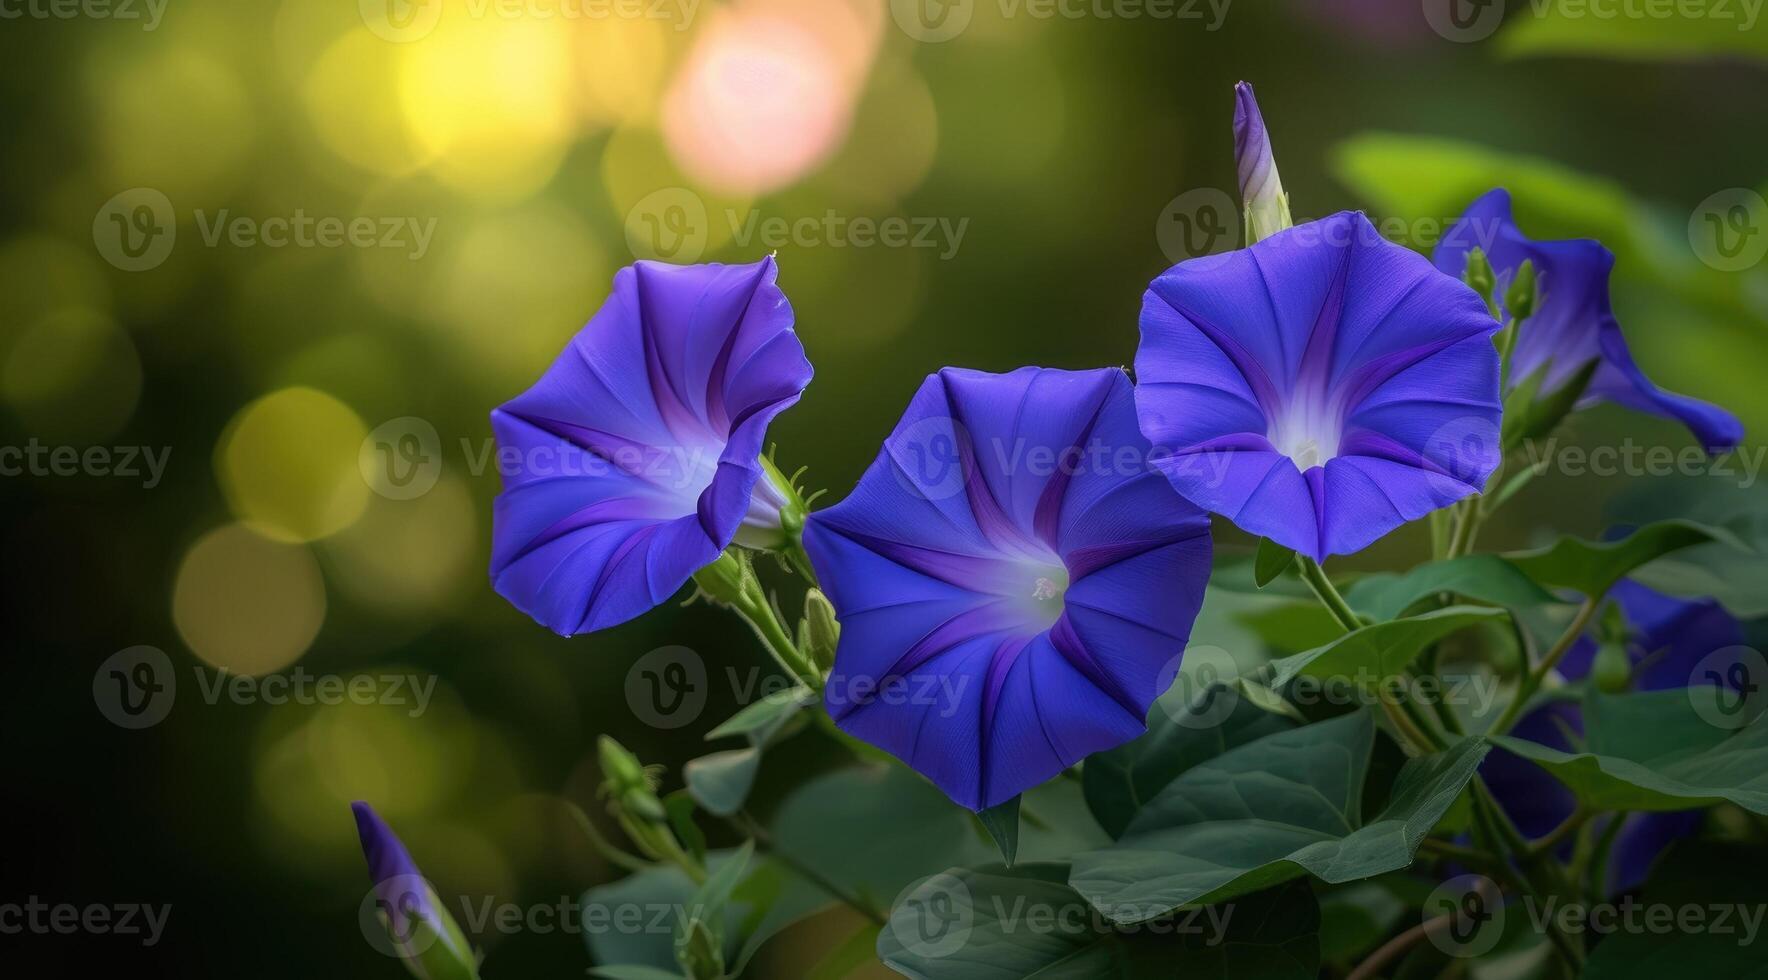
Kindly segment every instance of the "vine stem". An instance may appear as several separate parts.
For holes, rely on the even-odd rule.
[[[774,857],[800,877],[857,912],[870,922],[881,927],[887,924],[886,917],[868,902],[846,890],[814,869],[776,847],[770,834],[746,812],[740,811],[730,821],[734,827],[754,840],[759,848]]]
[[[1517,720],[1527,702],[1540,687],[1547,676],[1581,636],[1599,608],[1603,596],[1597,595],[1585,600],[1569,625],[1537,665],[1525,675],[1516,694],[1500,716],[1486,733],[1490,736],[1504,735]]]
[[[1318,562],[1308,556],[1297,553],[1296,557],[1302,577],[1322,603],[1347,632],[1353,632],[1362,627],[1362,622],[1334,586]]]

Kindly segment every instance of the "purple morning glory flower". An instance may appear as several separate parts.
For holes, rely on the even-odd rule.
[[[1090,755],[1144,732],[1148,707],[1173,679],[1208,578],[1211,551],[1207,517],[1181,499],[1147,462],[1148,443],[1137,430],[1131,385],[1122,370],[1065,371],[1027,367],[1002,375],[947,368],[927,379],[855,490],[843,503],[811,516],[804,544],[843,627],[824,701],[840,728],[903,759],[964,806],[978,810],[1004,802]]]
[[[477,978],[476,956],[397,836],[366,802],[354,802],[352,808],[374,895],[375,908],[383,915],[393,946],[386,951],[402,958],[415,976],[430,978]]]
[[[769,421],[797,401],[812,376],[771,257],[753,264],[676,266],[642,261],[617,273],[610,298],[533,387],[491,414],[505,488],[495,503],[491,576],[496,590],[518,608],[563,636],[593,631],[629,620],[666,600],[731,543],[773,548],[784,543],[780,513],[791,495],[760,458]]]
[[[1634,669],[1630,687],[1643,691],[1675,689],[1709,681],[1695,675],[1697,665],[1712,652],[1742,645],[1742,625],[1716,603],[1706,600],[1687,601],[1666,596],[1633,582],[1622,581],[1611,592],[1633,634],[1625,652]],[[1481,765],[1481,773],[1494,795],[1522,832],[1534,838],[1547,833],[1573,813],[1575,800],[1570,791],[1538,765],[1507,752],[1496,751]],[[1606,881],[1611,892],[1626,891],[1640,884],[1661,852],[1675,841],[1696,831],[1702,823],[1701,811],[1629,814],[1614,840]],[[1548,702],[1524,714],[1510,734],[1566,752],[1578,752],[1573,739],[1582,739],[1583,727],[1580,704],[1561,700]],[[1585,636],[1562,661],[1558,670],[1568,680],[1583,680],[1591,672],[1596,652],[1595,640]]]
[[[1244,250],[1182,262],[1154,280],[1143,301],[1135,399],[1142,431],[1154,444],[1154,461],[1181,494],[1205,509],[1225,515],[1242,528],[1317,560],[1360,550],[1398,526],[1481,490],[1499,458],[1499,359],[1490,338],[1497,326],[1473,290],[1434,269],[1425,258],[1381,238],[1363,214],[1346,212],[1280,232]]]
[[[1477,199],[1434,251],[1434,263],[1445,273],[1459,277],[1465,269],[1467,254],[1474,246],[1484,250],[1500,283],[1497,296],[1524,261],[1533,262],[1540,295],[1536,310],[1525,322],[1515,350],[1511,379],[1513,385],[1544,369],[1540,395],[1559,390],[1593,360],[1600,362],[1578,407],[1606,401],[1683,423],[1709,452],[1718,453],[1734,448],[1743,436],[1738,418],[1712,404],[1662,390],[1650,381],[1633,360],[1610,304],[1609,283],[1615,256],[1595,240],[1533,241],[1522,234],[1513,220],[1510,194],[1497,188]]]

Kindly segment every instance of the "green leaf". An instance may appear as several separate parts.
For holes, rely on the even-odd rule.
[[[1637,525],[1668,517],[1683,517],[1730,531],[1748,545],[1748,551],[1726,543],[1696,545],[1640,567],[1629,578],[1654,590],[1686,599],[1712,598],[1743,620],[1768,616],[1768,590],[1761,583],[1768,580],[1768,495],[1738,485],[1752,479],[1764,458],[1762,447],[1755,447],[1756,456],[1746,457],[1750,447],[1714,459],[1712,476],[1638,481],[1640,486],[1615,498],[1607,516],[1615,523]]]
[[[745,707],[705,735],[707,741],[726,737],[747,736],[753,744],[765,746],[800,710],[816,701],[816,693],[803,686],[795,686],[784,690],[776,691]]]
[[[590,889],[583,896],[583,934],[592,960],[604,969],[646,967],[680,978],[681,972],[674,955],[672,934],[697,888],[684,872],[673,866],[656,866]],[[635,908],[643,911],[643,928],[621,927],[622,917]],[[730,851],[715,851],[708,854],[708,867],[718,869],[732,857]],[[727,930],[734,933],[740,920],[739,909],[726,908]],[[670,929],[651,928],[653,922],[669,923]]]
[[[1558,599],[1526,576],[1515,566],[1495,555],[1476,554],[1420,565],[1403,574],[1379,573],[1359,579],[1346,593],[1346,600],[1354,610],[1379,622],[1398,618],[1418,602],[1441,593],[1448,593],[1506,608],[1516,608],[1559,603]]]
[[[1558,56],[1586,56],[1634,60],[1677,61],[1730,56],[1768,59],[1768,30],[1755,22],[1749,6],[1743,2],[1711,3],[1700,8],[1705,16],[1674,15],[1670,16],[1593,16],[1594,6],[1580,9],[1582,16],[1561,5],[1546,4],[1534,16],[1514,18],[1498,36],[1499,52],[1507,57]]]
[[[1153,930],[1123,931],[1100,919],[1065,881],[1068,867],[1061,864],[1028,864],[1012,870],[994,866],[953,869],[925,881],[897,905],[878,940],[878,956],[896,972],[920,980],[971,980],[984,976],[1074,980],[1206,976],[1283,980],[1313,978],[1319,970],[1318,907],[1309,888],[1299,883],[1242,899],[1229,907],[1182,913],[1162,935]]]
[[[1583,395],[1600,362],[1593,358],[1564,383],[1544,397],[1539,397],[1539,388],[1551,366],[1544,365],[1522,380],[1506,397],[1504,402],[1501,442],[1505,452],[1516,450],[1528,440],[1546,437],[1572,412]],[[1525,333],[1529,325],[1525,320],[1523,327]]]
[[[1294,551],[1265,538],[1260,538],[1255,559],[1254,576],[1255,584],[1261,589],[1279,577],[1293,564],[1295,555]]]
[[[978,812],[977,817],[999,849],[1006,865],[1010,867],[1014,862],[1018,848],[1021,798],[1016,796],[1005,802]]]
[[[743,749],[718,752],[691,760],[682,768],[687,789],[703,808],[717,816],[732,816],[742,808],[758,774],[762,750],[753,747]]]
[[[1509,560],[1532,579],[1546,586],[1569,588],[1589,597],[1602,596],[1616,582],[1644,564],[1681,549],[1711,542],[1727,542],[1747,551],[1746,546],[1728,531],[1680,519],[1672,519],[1640,527],[1623,539],[1598,543],[1567,537],[1544,549],[1507,555]]]
[[[1102,828],[1113,837],[1121,836],[1141,807],[1182,773],[1237,746],[1292,727],[1288,721],[1244,700],[1231,685],[1219,684],[1208,688],[1188,705],[1168,712],[1164,701],[1151,712],[1148,732],[1122,746],[1092,755],[1083,763],[1082,780],[1086,801]]]
[[[692,794],[684,788],[668,794],[663,801],[670,825],[680,841],[686,845],[690,855],[703,864],[707,853],[705,836],[693,818],[696,802]]]
[[[1117,923],[1141,922],[1179,907],[1216,902],[1278,884],[1307,872],[1331,883],[1369,877],[1409,866],[1420,841],[1439,821],[1472,777],[1489,747],[1481,738],[1463,739],[1444,752],[1407,761],[1396,778],[1387,807],[1374,821],[1363,820],[1361,802],[1376,730],[1371,712],[1359,711],[1335,719],[1271,735],[1232,750],[1179,776],[1146,805],[1112,847],[1077,855],[1069,882],[1095,907]]]
[[[1735,732],[1714,724],[1697,709],[1692,699],[1714,689],[1692,688],[1618,695],[1587,692],[1582,705],[1586,730],[1584,752],[1568,753],[1512,736],[1495,737],[1492,744],[1541,765],[1587,804],[1598,809],[1661,811],[1691,809],[1728,801],[1753,812],[1768,815],[1768,726],[1759,717]]]
[[[1761,951],[1759,934],[1750,942],[1743,916],[1757,915],[1768,902],[1768,862],[1759,846],[1727,841],[1686,840],[1677,842],[1660,860],[1637,901],[1647,908],[1697,909],[1712,928],[1636,929],[1620,931],[1604,939],[1590,956],[1582,976],[1588,980],[1655,980],[1669,976],[1737,978],[1741,980],[1768,980],[1768,959]],[[1725,907],[1727,923],[1717,921],[1716,912]]]
[[[676,959],[693,977],[722,975],[727,933],[726,913],[731,895],[747,870],[754,851],[754,841],[745,841],[728,859],[710,872],[691,897],[685,909],[674,943]]]
[[[1472,606],[1453,606],[1409,617],[1370,625],[1344,635],[1325,646],[1273,662],[1275,672],[1268,685],[1278,689],[1300,676],[1322,679],[1346,678],[1374,685],[1387,678],[1400,674],[1423,650],[1458,630],[1506,618],[1508,613],[1500,608]]]

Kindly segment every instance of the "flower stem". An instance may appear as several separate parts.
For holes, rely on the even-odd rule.
[[[1302,577],[1322,603],[1347,632],[1353,632],[1362,627],[1362,622],[1331,582],[1319,564],[1310,557],[1297,553],[1296,558]]]
[[[1527,702],[1540,687],[1544,680],[1580,637],[1599,608],[1602,596],[1598,595],[1585,600],[1567,628],[1536,666],[1525,675],[1515,695],[1502,714],[1486,733],[1490,736],[1503,735],[1514,725]]]

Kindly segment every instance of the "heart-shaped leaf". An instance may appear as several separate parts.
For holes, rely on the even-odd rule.
[[[1495,555],[1477,554],[1419,565],[1405,574],[1379,573],[1359,580],[1346,592],[1346,599],[1353,609],[1380,622],[1398,618],[1416,603],[1431,596],[1447,593],[1506,608],[1528,607],[1555,603],[1560,601],[1507,561]]]
[[[1181,773],[1234,747],[1292,727],[1289,722],[1244,699],[1232,685],[1220,684],[1210,687],[1188,705],[1169,712],[1165,699],[1150,713],[1149,732],[1125,744],[1089,757],[1083,765],[1083,786],[1087,803],[1102,828],[1113,837],[1120,836],[1141,807]]]
[[[1509,613],[1500,608],[1471,606],[1453,606],[1410,617],[1373,624],[1346,634],[1324,646],[1273,662],[1274,671],[1268,685],[1279,689],[1299,676],[1320,679],[1349,678],[1361,684],[1374,685],[1387,678],[1400,674],[1425,649],[1454,632],[1484,623],[1503,621]]]
[[[1507,555],[1510,561],[1533,580],[1547,586],[1569,588],[1590,597],[1604,595],[1612,585],[1640,566],[1683,548],[1714,542],[1725,542],[1745,551],[1749,548],[1727,530],[1678,519],[1644,525],[1620,540],[1597,543],[1567,537],[1544,549]]]
[[[1589,806],[1600,809],[1662,811],[1690,809],[1728,801],[1757,813],[1768,814],[1768,725],[1758,717],[1734,732],[1726,727],[1719,708],[1696,710],[1694,698],[1724,696],[1720,688],[1704,687],[1615,695],[1592,691],[1582,701],[1586,743],[1582,752],[1568,753],[1509,735],[1492,739],[1494,745],[1542,765]]]
[[[1364,821],[1360,807],[1377,728],[1369,711],[1359,711],[1335,719],[1266,736],[1186,771],[1144,806],[1115,845],[1076,856],[1069,883],[1112,921],[1131,923],[1154,918],[1178,907],[1215,902],[1272,886],[1307,872],[1331,883],[1367,877],[1409,866],[1419,842],[1440,820],[1475,773],[1489,746],[1481,739],[1463,739],[1444,752],[1409,760],[1396,778],[1387,808],[1373,821]]]

